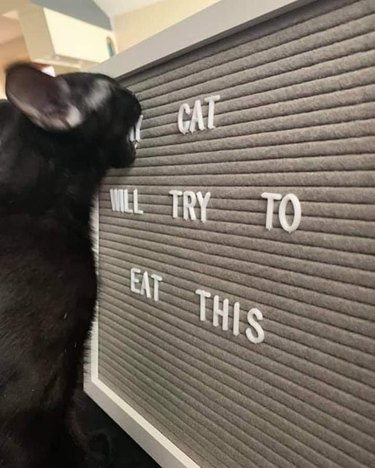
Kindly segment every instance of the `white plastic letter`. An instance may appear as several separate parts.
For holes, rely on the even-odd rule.
[[[192,117],[190,124],[190,132],[192,133],[194,132],[196,128],[196,124],[198,123],[198,127],[200,131],[205,129],[201,102],[200,100],[196,100],[194,105]]]
[[[196,195],[193,191],[187,191],[183,192],[183,219],[188,220],[190,215],[190,219],[195,220],[196,220],[196,216],[194,208],[196,204],[197,200]]]
[[[282,196],[281,194],[264,192],[261,195],[262,198],[267,199],[266,218],[266,227],[267,231],[272,229],[272,225],[274,206],[274,201],[277,200],[281,200]]]
[[[129,209],[128,190],[126,189],[117,189],[115,195],[116,201],[117,211],[124,213],[131,213],[133,212]]]
[[[213,96],[207,97],[203,100],[208,103],[208,116],[207,125],[208,129],[212,129],[215,128],[214,122],[215,102],[216,102],[220,99],[220,95],[217,95]]]
[[[135,285],[141,281],[137,278],[136,279],[136,275],[141,273],[141,270],[137,268],[133,268],[130,270],[131,276],[130,284],[131,290],[131,291],[136,293],[140,294],[140,290],[138,288],[137,290]]]
[[[133,212],[131,208],[129,206],[129,194],[127,189],[126,189],[122,191],[123,193],[123,212],[130,214],[134,213]]]
[[[219,316],[223,317],[222,318],[222,330],[226,331],[228,330],[229,314],[229,300],[224,298],[223,302],[223,306],[222,310],[219,306],[220,297],[217,295],[214,296],[213,309],[213,324],[215,327],[219,326]]]
[[[204,196],[203,196],[202,192],[197,192],[197,196],[198,202],[200,206],[201,210],[201,220],[202,222],[206,222],[207,218],[206,211],[207,206],[210,199],[211,194],[210,192],[206,192]]]
[[[143,275],[143,278],[141,286],[140,294],[143,295],[146,293],[146,297],[149,298],[151,298],[151,293],[149,281],[148,273],[146,270]]]
[[[240,315],[240,304],[239,302],[235,302],[233,309],[233,335],[238,336],[240,333],[239,329]]]
[[[118,212],[120,211],[120,197],[119,190],[117,189],[111,189],[110,192],[112,209],[113,211]]]
[[[189,115],[191,114],[191,110],[189,104],[185,103],[184,103],[180,106],[178,114],[178,128],[180,132],[184,134],[188,133],[189,129],[189,122],[184,122],[184,114],[185,112],[188,116]]]
[[[138,191],[136,188],[133,192],[133,202],[134,214],[143,214],[144,212],[138,208]]]
[[[174,218],[178,218],[178,197],[182,195],[183,193],[182,191],[176,190],[173,190],[169,191],[169,194],[172,195],[173,199],[173,206],[172,217]]]
[[[154,291],[153,298],[156,302],[157,301],[159,300],[159,281],[160,283],[163,279],[162,277],[156,274],[151,274],[151,278],[154,280],[153,287]]]
[[[290,233],[294,231],[299,227],[301,220],[301,205],[299,200],[296,195],[292,194],[287,194],[282,200],[279,207],[279,220],[281,225],[283,229]],[[291,225],[287,222],[286,211],[287,205],[289,201],[292,203],[294,211],[294,217],[293,221]]]
[[[119,190],[120,198],[120,210],[122,213],[125,212],[125,203],[127,207],[128,206],[127,201],[128,203],[128,197],[127,199],[128,193],[127,195],[127,190],[125,190],[125,194],[123,189],[121,189]]]
[[[200,296],[200,321],[205,321],[206,319],[206,298],[210,298],[211,296],[211,294],[210,293],[206,291],[201,289],[198,289],[194,292]]]
[[[254,328],[257,333],[257,336],[254,335],[251,329],[252,328],[247,328],[246,331],[246,335],[249,341],[255,344],[257,344],[263,342],[265,337],[264,332],[262,328],[258,322],[255,320],[263,320],[263,316],[260,310],[255,308],[253,308],[248,312],[247,317],[248,322],[251,327]]]

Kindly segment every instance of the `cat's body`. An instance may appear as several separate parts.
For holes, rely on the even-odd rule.
[[[123,90],[113,81],[101,76],[80,74],[63,76],[63,91],[69,93],[47,108],[48,120],[38,109],[39,100],[45,108],[48,99],[56,99],[55,81],[42,82],[43,86],[52,87],[47,94],[30,96],[25,87],[40,85],[40,73],[25,66],[14,67],[8,77],[8,94],[13,103],[0,102],[0,468],[72,468],[85,466],[84,458],[72,435],[72,402],[85,342],[91,326],[96,298],[96,279],[89,224],[92,200],[98,185],[108,168],[124,166],[134,160],[134,151],[126,135],[139,116],[140,108],[134,96]],[[66,108],[66,100],[74,104]]]

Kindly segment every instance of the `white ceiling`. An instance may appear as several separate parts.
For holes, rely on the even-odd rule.
[[[118,15],[134,10],[141,8],[160,1],[161,0],[93,0],[98,6],[100,8],[111,18]]]
[[[0,16],[0,44],[8,42],[21,36],[22,34],[20,24],[18,20],[3,16]]]

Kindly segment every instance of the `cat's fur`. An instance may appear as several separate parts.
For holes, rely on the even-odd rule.
[[[123,167],[131,163],[136,155],[128,137],[129,129],[135,124],[140,114],[140,106],[134,95],[119,86],[116,81],[102,75],[78,73],[52,78],[25,64],[18,64],[8,70],[6,88],[9,101],[0,101],[0,468],[73,468],[86,466],[86,461],[72,434],[72,400],[84,347],[93,317],[97,285],[90,236],[90,213],[93,197],[102,178],[110,167]]]

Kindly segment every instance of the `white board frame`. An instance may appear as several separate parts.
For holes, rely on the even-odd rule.
[[[171,58],[209,43],[240,30],[259,23],[316,0],[222,0],[217,3],[121,53],[94,68],[92,72],[105,74],[117,79],[133,72],[148,68]],[[86,369],[84,388],[85,392],[131,437],[163,468],[200,468],[197,464],[132,407],[103,382],[99,379],[98,364],[98,321],[94,322],[90,343],[89,363]],[[96,211],[94,218],[94,235],[97,240],[99,236],[99,216]],[[99,242],[96,242],[95,254],[99,256]]]

